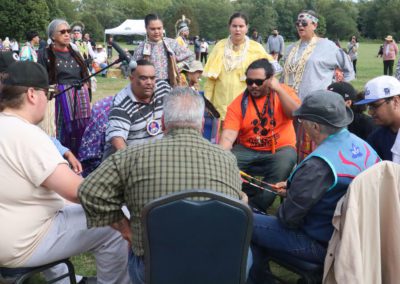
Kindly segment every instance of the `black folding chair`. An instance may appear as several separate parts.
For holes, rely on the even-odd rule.
[[[142,222],[144,227],[145,261],[145,275],[147,284],[190,284],[241,284],[246,282],[246,267],[252,230],[252,213],[248,206],[239,201],[218,193],[207,190],[190,190],[160,198],[148,204],[142,211]]]

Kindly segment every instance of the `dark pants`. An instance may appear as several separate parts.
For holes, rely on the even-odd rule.
[[[262,176],[264,181],[270,183],[275,183],[286,180],[290,174],[296,162],[297,157],[295,149],[290,146],[279,148],[274,155],[268,151],[256,151],[245,147],[239,144],[238,144],[233,147],[232,152],[236,157],[239,169],[252,176]],[[249,197],[249,205],[256,208],[265,213],[267,209],[274,201],[276,194],[255,188],[247,184],[243,184],[242,189]]]
[[[393,72],[394,60],[385,60],[383,61],[384,69],[384,75],[387,75],[392,76],[393,74]]]
[[[201,55],[201,60],[200,60],[203,64],[203,59],[205,64],[207,62],[207,58],[208,54],[207,52],[202,52]]]
[[[195,54],[196,60],[199,61],[200,59],[200,55],[201,55],[200,51],[196,51]]]
[[[357,63],[357,59],[356,59],[352,61],[353,65],[353,67],[355,74],[357,73],[356,64]]]
[[[264,280],[270,280],[265,272],[268,267],[268,251],[272,250],[280,252],[283,254],[291,255],[302,260],[323,264],[326,253],[326,248],[316,241],[312,239],[302,231],[289,229],[283,226],[275,216],[269,216],[254,214],[252,242],[253,264],[250,273],[250,278],[253,283],[262,283],[267,282]]]

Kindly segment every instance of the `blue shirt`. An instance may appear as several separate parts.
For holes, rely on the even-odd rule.
[[[391,149],[394,144],[396,139],[397,133],[393,132],[389,127],[385,127],[381,126],[382,127],[379,127],[373,132],[368,136],[367,141],[374,149],[380,157],[383,160],[387,160],[392,161],[392,154]]]

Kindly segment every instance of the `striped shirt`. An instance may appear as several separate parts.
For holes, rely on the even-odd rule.
[[[146,204],[159,197],[186,190],[197,189],[207,189],[224,194],[232,198],[240,199],[241,183],[239,170],[235,157],[230,153],[204,139],[198,131],[190,128],[170,129],[163,139],[142,145],[127,148],[118,152],[111,156],[95,171],[84,180],[79,189],[79,198],[86,214],[88,227],[101,226],[106,226],[123,219],[121,207],[125,203],[131,214],[130,222],[132,233],[132,248],[136,256],[140,256],[144,254],[141,219],[141,211]]]
[[[170,87],[166,81],[158,81],[156,84],[154,94],[149,103],[139,102],[134,95],[131,88],[130,83],[114,97],[112,106],[110,112],[108,125],[106,131],[106,151],[111,148],[111,139],[114,137],[120,137],[124,139],[128,145],[134,145],[144,143],[150,139],[157,139],[162,138],[163,134],[161,130],[156,136],[151,136],[147,131],[147,123],[151,120],[157,120],[161,126],[161,119],[163,112],[163,97],[170,92]]]

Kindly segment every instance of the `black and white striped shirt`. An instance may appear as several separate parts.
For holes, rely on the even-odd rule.
[[[110,142],[113,137],[120,137],[124,139],[128,145],[134,145],[146,142],[150,139],[160,139],[163,135],[162,131],[155,136],[151,136],[146,130],[147,122],[153,119],[158,121],[161,127],[161,119],[163,112],[163,97],[170,92],[170,87],[168,83],[164,81],[158,81],[156,84],[154,94],[151,100],[148,104],[140,102],[135,97],[129,84],[114,97],[112,106],[110,112],[108,126],[106,130],[106,140],[107,144],[106,148],[110,148]]]

